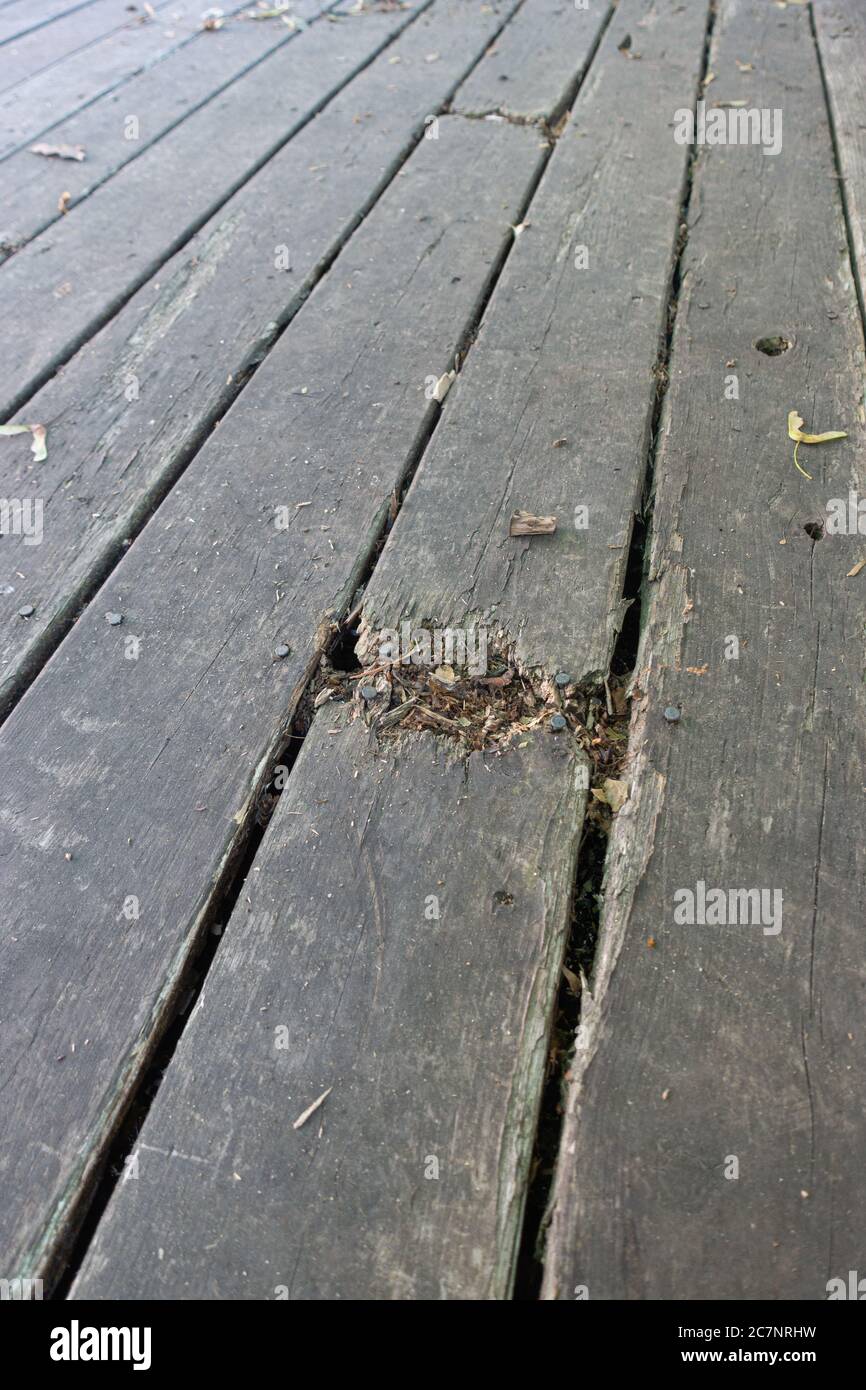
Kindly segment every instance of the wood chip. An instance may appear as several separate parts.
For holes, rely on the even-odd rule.
[[[515,511],[511,518],[509,532],[510,536],[527,536],[545,534],[553,534],[556,530],[558,524],[555,516],[540,516],[524,511]]]
[[[445,399],[456,377],[456,372],[452,370],[443,374],[438,380],[434,389],[432,399],[440,403]]]
[[[855,564],[847,573],[846,577],[854,577],[859,574],[866,564],[866,559],[862,559]]]

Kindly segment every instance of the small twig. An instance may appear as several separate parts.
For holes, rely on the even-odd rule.
[[[293,1124],[293,1129],[297,1130],[301,1128],[306,1122],[318,1109],[333,1089],[333,1087],[329,1087],[299,1116]]]

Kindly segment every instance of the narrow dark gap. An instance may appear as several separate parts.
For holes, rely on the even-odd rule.
[[[69,347],[56,355],[13,400],[2,418],[2,422],[10,420],[89,342],[122,310],[142,287],[159,273],[164,265],[182,250],[215,215],[273,159],[340,95],[342,91],[383,54],[432,4],[434,0],[424,0],[419,8],[356,68],[351,71],[337,87],[324,97],[261,156],[241,177],[236,180],[161,253],[158,258],[138,275],[129,288],[112,300],[77,337]],[[404,157],[386,174],[379,190],[374,196],[374,201],[404,162]],[[372,203],[367,203],[358,220],[367,214]],[[277,339],[278,333],[269,343],[267,351]],[[416,133],[411,149],[420,136]]]
[[[814,5],[809,4],[810,27],[821,81],[836,176],[835,182],[838,188],[841,211],[845,227],[848,255],[859,306],[861,327],[866,347],[866,301],[855,249],[852,212],[849,204],[845,177],[841,159],[839,141],[833,111],[833,107],[816,24]]]
[[[566,1088],[571,1078],[569,1069],[580,1019],[580,998],[584,981],[591,979],[601,918],[610,818],[590,792],[572,892],[570,926],[548,1052],[548,1068],[538,1119],[513,1294],[516,1301],[536,1301],[540,1296],[544,1270],[544,1244],[564,1121]],[[683,257],[688,238],[688,221],[698,148],[693,147],[687,164],[663,330],[654,371],[655,384],[640,506],[634,517],[622,594],[629,606],[612,653],[607,680],[594,698],[601,719],[629,730],[631,700],[624,695],[629,677],[635,669],[644,618],[645,579],[654,502],[656,449],[669,378],[669,365],[681,283]],[[698,98],[704,93],[717,8],[711,3],[698,83]],[[591,786],[611,774],[611,767],[597,764],[590,776]],[[627,763],[629,745],[627,737],[612,772],[615,777]]]
[[[315,713],[315,694],[327,678],[354,673],[361,669],[355,650],[363,593],[426,448],[441,417],[441,406],[433,403],[408,454],[399,489],[395,490],[357,571],[353,595],[328,644],[308,672],[288,731],[268,763],[272,770],[255,793],[255,813],[239,836],[230,862],[200,924],[198,944],[174,990],[175,1010],[154,1043],[152,1053],[128,1100],[125,1114],[108,1146],[99,1173],[81,1200],[82,1213],[67,1246],[55,1259],[55,1276],[50,1270],[44,1279],[49,1299],[66,1299],[106,1208],[135,1154],[137,1140],[180,1042],[187,1021],[201,993],[218,950],[224,928],[243,893],[269,823],[296,762]],[[470,350],[514,242],[512,238],[504,238],[473,312],[458,339],[453,360],[461,366]],[[521,202],[517,221],[524,221],[551,155],[553,145],[541,159]]]
[[[65,1300],[108,1203],[117,1185],[122,1182],[136,1151],[137,1140],[216,955],[223,932],[244,889],[280,793],[289,778],[311,721],[311,703],[302,699],[296,716],[273,760],[273,772],[256,797],[254,813],[236,850],[228,880],[219,887],[201,925],[198,945],[174,991],[174,1009],[129,1102],[125,1115],[107,1150],[85,1214],[63,1258],[63,1269],[51,1292],[50,1299]]]

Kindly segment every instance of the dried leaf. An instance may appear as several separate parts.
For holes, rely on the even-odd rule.
[[[86,152],[83,146],[62,144],[55,145],[44,143],[38,143],[30,148],[29,152],[46,157],[55,157],[66,160],[83,161],[86,157]]]
[[[614,813],[618,812],[628,798],[628,786],[625,781],[613,779],[605,779],[603,784],[604,798]]]
[[[846,577],[856,577],[866,565],[866,558],[857,562],[847,573]]]
[[[12,436],[24,433],[32,433],[31,451],[36,462],[42,462],[47,458],[46,435],[46,427],[40,424],[9,424],[0,426],[0,436]]]
[[[45,426],[39,424],[35,424],[30,427],[33,437],[31,447],[35,462],[43,462],[47,457],[46,430]]]
[[[580,995],[580,979],[578,975],[563,964],[561,969],[570,991],[576,997]]]
[[[817,435],[802,431],[803,419],[796,410],[790,410],[788,417],[788,436],[795,441],[794,462],[798,470],[811,481],[813,476],[809,474],[798,464],[798,450],[801,443],[813,445],[848,437],[846,431],[828,431]]]
[[[437,667],[433,672],[433,677],[438,683],[447,687],[452,686],[457,682],[457,676],[452,665],[444,664]]]
[[[552,534],[556,531],[557,523],[556,517],[535,515],[526,511],[519,510],[514,512],[511,518],[509,532],[512,537],[545,534]]]
[[[63,214],[67,213],[69,209],[69,205],[71,198],[71,193],[68,191],[63,191],[59,197],[57,207],[59,212]]]

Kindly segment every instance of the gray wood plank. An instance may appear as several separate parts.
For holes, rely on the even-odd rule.
[[[500,629],[521,664],[588,680],[607,670],[621,620],[620,601],[634,511],[640,506],[653,403],[654,374],[664,326],[688,151],[669,135],[676,108],[694,105],[708,6],[683,7],[674,0],[624,0],[605,34],[592,69],[549,165],[525,227],[492,298],[473,352],[446,400],[443,422],[419,469],[366,594],[363,617],[371,633],[413,620],[460,625],[476,622]],[[509,519],[516,509],[558,518],[556,534],[532,539],[509,537]],[[628,61],[618,49],[627,32],[640,44],[641,61]],[[625,207],[652,207],[652,218],[625,217]],[[576,266],[584,248],[588,267]],[[455,478],[466,483],[455,495]]]
[[[368,15],[364,20],[332,30],[330,26],[310,26],[169,133],[43,235],[15,255],[0,274],[0,315],[27,328],[24,338],[10,334],[0,345],[0,370],[10,374],[0,397],[0,413],[6,414],[25,399],[61,364],[241,186],[371,57],[369,37],[378,32],[380,46],[413,18],[411,10]],[[346,57],[338,72],[321,60],[339,37]],[[253,122],[248,119],[250,105],[265,85],[270,97]]]
[[[63,16],[95,4],[95,0],[67,0],[11,0],[10,4],[0,7],[0,44],[5,44],[14,38],[50,23]]]
[[[26,437],[1,441],[2,496],[43,499],[45,523],[41,546],[25,544],[26,536],[5,536],[0,590],[0,713],[4,713],[43,662],[87,597],[234,399],[240,385],[308,294],[312,284],[402,163],[430,113],[439,110],[509,14],[509,9],[458,0],[438,0],[243,189],[27,407],[27,418],[48,423],[48,460],[35,465]],[[307,52],[316,54],[315,81],[336,83],[345,71],[347,51],[359,55],[381,35],[382,15],[357,19],[358,29],[336,28],[332,43],[306,32]],[[288,247],[291,269],[276,269],[275,251]],[[444,371],[449,363],[433,360],[423,374]],[[446,159],[449,152],[439,139],[427,142]],[[296,76],[295,91],[305,90],[310,76]],[[36,609],[26,621],[17,616],[22,606]],[[296,189],[296,199],[287,206],[285,188]]]
[[[119,30],[137,25],[144,16],[143,9],[139,16],[130,15],[127,0],[97,0],[94,4],[63,17],[47,28],[21,33],[4,46],[0,92],[9,92],[40,72],[52,68]],[[162,0],[162,4],[153,5],[158,18],[139,25],[143,30],[149,24],[163,24],[164,19],[160,12],[167,10],[167,0]]]
[[[331,633],[332,615],[346,612],[390,502],[438,407],[424,398],[425,375],[444,370],[472,322],[542,158],[534,131],[444,117],[439,141],[423,141],[202,450],[2,729],[0,812],[6,901],[0,957],[1,1077],[4,1099],[0,1130],[4,1199],[0,1213],[0,1247],[9,1268],[47,1270],[75,1223],[85,1191],[157,1035],[171,1016],[183,966],[207,924],[209,910],[244,840],[305,683]],[[439,21],[458,41],[452,5],[443,6]],[[130,898],[138,899],[138,917],[123,916]],[[108,624],[105,612],[123,615],[120,627]]]
[[[498,114],[515,119],[554,121],[566,108],[598,39],[600,22],[613,8],[606,0],[589,0],[585,9],[578,9],[571,0],[525,0],[524,4],[462,88],[455,109],[466,115]]]
[[[829,1281],[862,1266],[866,1159],[863,911],[864,848],[857,814],[866,760],[862,580],[847,574],[864,555],[863,536],[828,534],[816,541],[803,528],[827,518],[827,502],[864,489],[863,342],[835,179],[833,155],[808,12],[725,0],[710,56],[713,99],[783,112],[783,144],[776,157],[744,144],[706,148],[699,162],[662,431],[648,588],[649,614],[639,661],[630,802],[617,820],[608,871],[599,955],[579,1034],[548,1245],[546,1297],[569,1300],[582,1285],[591,1299],[827,1299]],[[673,910],[703,882],[710,889],[780,892],[760,924],[678,925]],[[848,439],[799,452],[811,482],[795,470],[785,422],[797,408],[813,429],[846,428]],[[794,345],[776,357],[755,350],[759,338],[783,335]],[[725,399],[730,375],[738,377],[738,399]],[[663,711],[680,706],[681,721],[667,724]],[[812,190],[809,217],[801,216],[806,187]]]
[[[848,225],[856,262],[862,310],[866,283],[866,233],[863,226],[866,215],[866,121],[863,113],[866,100],[866,79],[862,60],[866,52],[866,14],[860,5],[844,0],[816,0],[811,7],[831,112],[844,196],[848,213]]]
[[[255,867],[249,895],[232,915],[199,1002],[136,1147],[138,1178],[118,1188],[74,1287],[72,1298],[355,1299],[498,1298],[510,1288],[552,1008],[568,921],[573,860],[582,826],[581,753],[538,729],[505,755],[473,753],[464,764],[441,740],[418,733],[380,750],[361,720],[352,725],[325,708],[306,741]],[[297,1131],[293,1121],[329,1086],[324,1107]]]
[[[201,14],[193,0],[165,0],[165,4],[155,6],[158,19],[141,24],[126,14],[127,22],[106,36],[48,66],[0,94],[0,160],[37,138],[59,120],[81,109],[105,93],[114,89],[198,31]],[[4,63],[10,53],[8,47],[2,54]],[[33,39],[43,37],[40,31]]]
[[[252,22],[238,23],[216,32],[200,31],[180,41],[176,49],[114,91],[52,127],[44,143],[82,147],[87,153],[84,161],[34,158],[30,145],[11,156],[0,171],[4,195],[0,226],[0,260],[61,218],[60,199],[63,194],[66,212],[272,51],[290,40],[290,32],[283,24]],[[301,0],[293,13],[311,19],[322,10],[319,0]],[[135,140],[128,138],[128,116],[135,115],[138,133]]]

